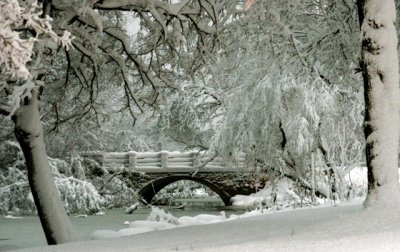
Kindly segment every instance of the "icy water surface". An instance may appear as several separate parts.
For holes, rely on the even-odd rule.
[[[39,218],[36,216],[24,216],[21,218],[16,218],[10,219],[0,215],[0,251],[10,250],[37,246],[46,245],[46,241],[41,227]],[[69,216],[77,234],[78,240],[86,240],[90,239],[92,233],[96,230],[104,229],[117,231],[123,228],[127,228],[127,225],[122,224],[126,221],[145,220],[148,216],[151,210],[148,208],[135,210],[134,214],[124,214],[125,209],[112,209],[105,211],[105,215],[101,216],[89,216],[85,218],[79,218],[75,216]],[[193,216],[204,213],[218,215],[220,214],[221,209],[216,207],[208,208],[204,210],[198,207],[193,207],[185,210],[165,208],[176,217],[185,216]],[[228,216],[233,213],[238,213],[238,210],[226,209],[222,209],[227,215]]]

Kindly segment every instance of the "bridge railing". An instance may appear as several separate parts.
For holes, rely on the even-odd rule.
[[[94,159],[107,169],[116,169],[121,166],[128,167],[132,170],[140,172],[167,172],[188,171],[192,172],[196,171],[209,172],[218,172],[238,170],[244,168],[245,158],[245,154],[241,153],[236,155],[229,159],[224,159],[215,155],[200,153],[196,151],[186,152],[170,152],[166,151],[154,152],[139,152],[131,151],[129,152],[88,152],[82,153],[82,157]]]

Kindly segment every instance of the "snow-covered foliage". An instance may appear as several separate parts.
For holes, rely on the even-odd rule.
[[[152,221],[165,222],[169,223],[174,224],[176,225],[178,222],[178,218],[174,217],[171,213],[166,213],[164,210],[157,207],[152,207],[151,210],[151,212],[148,217],[147,220]]]
[[[269,181],[265,187],[265,188],[256,193],[247,196],[243,195],[237,195],[232,198],[232,205],[237,206],[242,206],[259,208],[276,209],[282,209],[290,207],[294,208],[312,204],[311,198],[304,198],[301,192],[298,191],[300,187],[296,187],[294,182],[286,178],[282,178],[276,181]]]
[[[36,0],[24,1],[12,0],[0,1],[0,93],[7,93],[7,100],[0,102],[2,112],[11,115],[19,108],[20,101],[25,98],[30,98],[32,89],[44,83],[34,82],[34,75],[39,74],[35,71],[39,66],[39,62],[35,62],[28,67],[28,63],[35,57],[39,61],[44,47],[50,46],[52,40],[59,43],[68,49],[71,45],[71,39],[70,34],[67,30],[61,38],[53,31],[50,23],[52,20],[49,16],[41,17],[42,13]],[[39,51],[35,56],[34,49],[35,44],[38,44]],[[44,35],[51,38],[43,41]]]
[[[4,215],[9,212],[30,213],[35,213],[35,206],[26,176],[25,165],[19,146],[13,142],[9,141],[0,144],[0,214]]]
[[[104,200],[104,204],[107,208],[120,207],[125,207],[137,201],[134,190],[128,186],[124,177],[122,173],[117,173],[111,174],[107,172],[101,177],[94,177],[90,180],[96,188],[98,188],[99,192]]]
[[[330,5],[321,5],[314,1],[300,1],[284,4],[269,0],[254,1],[244,15],[233,16],[219,37],[224,44],[217,53],[208,59],[209,73],[196,79],[195,83],[183,88],[189,91],[177,97],[170,107],[165,125],[170,126],[170,130],[165,132],[190,146],[201,146],[206,149],[210,148],[222,155],[227,156],[235,152],[246,152],[250,166],[277,172],[295,181],[300,181],[302,187],[317,191],[327,197],[344,197],[341,188],[345,187],[343,176],[363,159],[364,138],[362,130],[363,116],[363,99],[361,75],[357,73],[358,69],[359,44],[357,35],[359,30],[356,7],[343,2],[335,2]],[[313,167],[320,167],[321,177],[318,184],[313,183]]]
[[[126,207],[132,204],[138,202],[133,189],[129,187],[129,178],[128,174],[124,168],[120,167],[114,170],[109,170],[99,165],[99,163],[94,160],[90,159],[84,159],[82,164],[85,170],[85,175],[87,179],[98,191],[103,201],[103,205],[108,208],[119,207]]]
[[[249,195],[237,195],[232,198],[232,204],[236,206],[243,206],[253,208],[263,208],[271,210],[280,210],[290,208],[290,209],[313,205],[331,203],[350,202],[360,200],[365,198],[367,193],[367,176],[365,167],[357,167],[350,171],[343,177],[342,184],[345,188],[341,188],[343,196],[342,198],[334,197],[328,199],[324,197],[311,195],[294,181],[285,177],[278,177],[273,180],[269,180],[264,188],[257,192]],[[317,183],[325,184],[328,184],[324,181],[317,181]]]
[[[10,78],[15,79],[22,79],[26,80],[32,76],[26,65],[32,59],[34,43],[41,34],[45,33],[57,38],[56,34],[52,32],[50,23],[51,19],[49,17],[41,18],[41,14],[38,10],[39,7],[36,1],[29,1],[21,6],[20,5],[18,0],[8,0],[0,2],[0,22],[2,25],[0,29],[0,36],[1,40],[0,47],[0,60],[1,71],[0,73],[2,85],[6,85],[6,81]],[[21,29],[29,29],[32,28],[36,34],[36,37],[31,37],[24,39],[22,35],[18,30]]]
[[[3,179],[15,179],[16,177],[15,171],[10,171],[14,168],[11,168],[7,177],[2,177],[5,175],[1,175],[0,198],[0,215],[5,215],[11,213],[25,214],[29,214],[36,213],[36,209],[30,189],[28,183],[25,178],[13,183],[10,183],[4,186]]]
[[[362,103],[360,75],[354,76],[353,72],[357,64],[358,49],[354,44],[344,43],[346,39],[352,39],[357,28],[357,19],[355,11],[345,13],[351,21],[351,26],[335,23],[342,33],[336,34],[328,24],[332,21],[340,18],[334,9],[319,10],[333,17],[314,15],[321,20],[308,20],[309,13],[320,7],[298,2],[289,7],[270,1],[258,1],[259,7],[251,9],[249,15],[231,26],[237,34],[248,33],[246,37],[239,40],[232,54],[221,56],[213,75],[214,82],[223,87],[232,86],[230,96],[226,99],[227,112],[214,142],[221,150],[230,151],[234,148],[239,148],[246,152],[257,152],[254,157],[266,160],[278,160],[274,158],[263,158],[262,154],[268,157],[280,155],[276,150],[289,152],[294,161],[300,162],[314,150],[320,140],[325,138],[323,134],[336,133],[321,131],[328,125],[334,124],[337,118],[346,116],[350,126],[345,132],[354,130],[353,121],[360,126]],[[345,54],[336,55],[314,45],[318,43],[331,48],[332,52],[341,47]],[[355,106],[356,112],[346,114],[341,111]],[[338,3],[334,8],[348,8]],[[236,69],[227,76],[228,69]],[[266,30],[260,35],[259,29]],[[335,142],[328,142],[333,146]]]
[[[45,81],[50,83],[43,92],[42,99],[47,105],[44,119],[52,129],[59,129],[60,124],[71,121],[68,130],[85,121],[91,121],[97,127],[107,121],[117,122],[120,117],[130,117],[130,125],[149,111],[153,112],[163,107],[167,96],[172,92],[179,92],[182,83],[203,69],[204,62],[201,55],[213,51],[217,42],[214,32],[228,20],[227,15],[237,3],[225,0],[223,4],[212,3],[206,6],[197,2],[183,2],[179,3],[159,1],[127,2],[78,1],[71,2],[63,1],[61,2],[46,2],[53,15],[53,29],[57,31],[68,30],[74,37],[73,44],[74,50],[53,52],[50,63],[53,70],[46,73]],[[138,25],[136,34],[132,37],[126,30],[133,23]],[[191,14],[189,20],[186,16],[188,10]],[[132,134],[126,129],[126,134]]]
[[[57,131],[52,131],[47,134],[46,138],[50,156],[62,158],[62,157],[73,156],[78,152],[85,151],[103,151],[107,152],[136,151],[144,151],[157,150],[160,139],[160,135],[157,129],[157,119],[144,116],[137,120],[136,126],[132,126],[132,121],[127,114],[114,114],[110,111],[107,121],[101,123],[101,126],[91,120],[79,123],[78,125],[74,124],[66,123],[58,126]],[[45,120],[45,127],[50,130],[53,126],[53,122]]]
[[[0,173],[0,210],[1,214],[5,214],[9,212],[26,213],[35,213],[36,209],[30,189],[25,168],[25,164],[22,153],[18,145],[12,142],[1,143],[1,160],[4,160],[1,166]],[[85,179],[83,171],[78,168],[82,168],[80,164],[76,164],[77,160],[73,159],[72,165],[65,161],[57,159],[49,158],[49,162],[52,169],[57,187],[63,201],[66,211],[71,214],[81,213],[92,214],[101,211],[105,203],[104,197],[100,195],[98,191],[89,180]]]
[[[82,213],[93,214],[99,212],[102,208],[104,200],[99,194],[95,187],[89,182],[80,180],[72,177],[66,177],[64,178],[59,178],[55,180],[58,189],[60,193],[61,198],[64,203],[64,206],[68,213]]]
[[[186,148],[205,149],[209,149],[210,141],[215,132],[215,125],[216,121],[220,120],[218,109],[220,108],[221,102],[219,99],[220,91],[204,84],[203,82],[195,81],[184,86],[182,91],[167,98],[169,102],[161,112],[159,123],[161,128],[161,132],[171,138],[175,141],[184,144]]]
[[[70,214],[95,214],[105,208],[118,207],[124,207],[136,201],[135,195],[133,190],[129,188],[121,174],[110,174],[107,170],[103,169],[94,161],[86,160],[82,165],[82,159],[78,156],[72,156],[69,162],[62,160],[53,158],[49,158],[49,162],[53,172],[55,182],[67,213]],[[1,154],[1,159],[5,161],[0,166],[0,214],[6,214],[9,212],[24,213],[29,214],[36,213],[36,209],[33,200],[29,186],[22,153],[18,145],[12,142],[0,144],[2,149]]]

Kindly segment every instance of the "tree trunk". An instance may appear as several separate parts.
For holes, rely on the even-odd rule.
[[[397,35],[394,23],[396,16],[395,4],[393,0],[358,0],[359,13],[362,37],[362,53],[361,64],[363,72],[365,103],[365,120],[364,131],[366,139],[366,157],[368,172],[368,193],[364,204],[367,208],[371,206],[394,207],[400,206],[400,196],[398,166],[399,128],[400,121],[399,116],[400,99],[399,82],[399,69],[397,46]]]
[[[73,240],[73,229],[64,208],[54,181],[52,171],[48,161],[43,135],[43,129],[41,123],[39,109],[39,103],[37,95],[37,91],[33,91],[31,100],[26,99],[14,115],[13,120],[15,124],[15,134],[24,154],[27,167],[29,183],[38,213],[47,241],[49,245],[64,243]]]

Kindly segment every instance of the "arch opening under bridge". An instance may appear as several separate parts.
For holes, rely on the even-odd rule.
[[[226,206],[228,206],[231,204],[230,200],[231,196],[226,192],[218,186],[209,181],[205,179],[188,175],[175,175],[171,176],[166,176],[155,179],[149,182],[139,189],[137,193],[140,199],[145,203],[151,203],[152,200],[157,193],[170,184],[182,180],[188,180],[196,182],[201,184],[209,188],[219,196]]]

